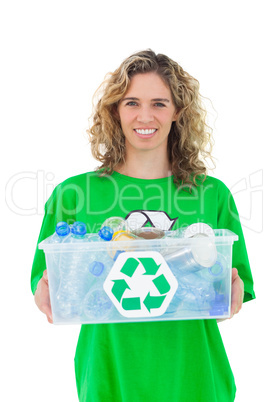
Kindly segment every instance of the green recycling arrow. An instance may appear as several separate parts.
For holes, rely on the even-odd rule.
[[[116,280],[113,280],[114,284],[112,288],[112,292],[113,294],[120,303],[120,301],[121,299],[125,290],[130,288],[124,279],[120,279]]]
[[[139,260],[138,262],[135,258],[129,257],[131,258],[128,258],[121,269],[121,272],[126,275],[130,277],[132,277],[132,276],[134,273],[139,264]]]
[[[122,303],[122,308],[125,310],[137,310],[141,309],[140,300],[140,298],[138,297],[135,297],[131,298],[123,298]]]
[[[160,263],[158,266],[153,258],[139,258],[139,259],[143,266],[146,272],[145,271],[144,275],[154,275],[156,274],[158,270],[161,265]]]
[[[148,311],[150,312],[151,309],[155,309],[161,307],[162,304],[166,296],[151,296],[149,292],[143,302]]]
[[[154,285],[155,285],[161,295],[162,294],[169,292],[170,288],[170,285],[164,275],[162,274],[153,280]]]

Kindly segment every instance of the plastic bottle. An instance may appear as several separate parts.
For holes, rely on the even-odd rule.
[[[180,278],[183,276],[188,275],[192,273],[197,273],[198,277],[210,282],[216,282],[222,280],[226,275],[228,271],[227,268],[227,262],[225,258],[221,253],[217,252],[217,258],[215,262],[213,257],[212,261],[208,261],[208,259],[203,260],[195,255],[191,247],[186,247],[177,250],[177,251],[170,254],[165,255],[164,257],[171,269],[175,276]],[[197,262],[198,257],[202,265]]]
[[[167,310],[166,314],[171,314],[175,316],[177,310],[181,310],[185,311],[185,316],[193,315],[197,312],[204,311],[209,311],[216,297],[216,293],[212,283],[208,282],[201,278],[195,273],[194,273],[181,277],[178,281],[178,287],[176,292]]]
[[[94,287],[92,287],[86,295],[83,302],[83,310],[84,314],[88,320],[97,321],[103,320],[107,319],[111,312],[113,304],[103,289],[103,288],[97,281]]]
[[[67,237],[70,235],[70,229],[69,225],[65,222],[59,222],[56,226],[55,232],[49,239],[49,243],[54,244],[62,243],[65,239]],[[60,253],[53,253],[52,257],[54,265],[57,266],[59,265],[60,255]]]
[[[167,310],[167,314],[175,314],[178,309],[185,310],[186,317],[189,314],[193,314],[197,311],[209,311],[210,307],[215,299],[216,295],[213,283],[216,277],[216,268],[213,268],[215,264],[208,268],[206,265],[213,262],[215,257],[213,255],[210,261],[207,254],[199,253],[195,248],[196,254],[194,253],[192,247],[183,247],[165,256],[165,259],[170,267],[178,282],[178,288]],[[199,260],[203,265],[200,264],[196,261]]]
[[[82,309],[82,301],[87,291],[88,265],[89,253],[86,251],[81,251],[77,250],[73,251],[68,251],[70,250],[61,253],[59,266],[60,274],[60,284],[56,296],[59,316],[66,318],[71,319],[81,315]],[[65,238],[62,243],[78,243],[87,242],[86,231],[86,225],[81,222],[75,222],[71,228],[71,235],[66,237]]]
[[[166,255],[164,257],[169,266],[171,267],[172,271],[176,277],[180,277],[200,270],[205,267],[203,267],[199,264],[195,260],[190,247],[182,247],[176,250],[176,251]]]
[[[83,312],[87,320],[92,321],[102,321],[106,319],[110,313],[112,303],[103,289],[103,283],[114,263],[113,259],[109,257],[107,253],[100,252],[91,257],[95,258],[88,265],[89,284],[88,291],[83,301]]]
[[[222,254],[218,252],[217,254],[217,258],[216,262],[212,266],[207,268],[207,269],[200,270],[199,275],[201,277],[208,281],[212,282],[216,282],[220,281],[226,277],[228,270],[228,265],[226,259]]]
[[[193,239],[193,241],[189,240],[189,246],[192,255],[197,264],[203,267],[210,267],[214,265],[216,261],[217,257],[217,249],[215,243],[215,235],[213,229],[207,224],[199,222],[201,223],[195,223],[190,225],[185,228],[180,228],[174,231],[166,232],[165,239],[172,238],[172,239],[176,238]],[[164,253],[168,253],[167,249]]]
[[[50,238],[50,243],[60,243],[68,236],[70,232],[70,228],[68,224],[65,222],[59,222],[56,226],[55,232]]]
[[[101,238],[97,233],[96,233],[89,233],[91,234],[86,234],[85,237],[88,242],[100,242],[104,240],[102,239]]]
[[[132,240],[139,239],[139,237],[133,234],[130,229],[127,222],[123,218],[119,217],[111,217],[106,219],[100,229],[99,234],[100,238],[104,240],[109,242],[111,244],[107,244],[107,252],[110,257],[115,260],[119,254],[130,249],[128,246],[121,247],[120,243],[116,244],[114,243],[117,242]],[[129,247],[132,248],[134,247]]]
[[[120,231],[130,231],[128,225],[128,224],[123,218],[115,216],[116,217],[111,217],[105,220],[101,227],[101,228],[99,232],[99,236],[104,240],[109,241],[112,239],[114,233]]]
[[[95,252],[91,253],[90,260],[88,263],[87,270],[88,268],[88,274],[91,276],[90,281],[90,287],[95,282],[94,279],[98,279],[100,277],[105,277],[112,267],[114,263],[113,258],[109,257],[108,253],[102,251],[100,252]]]

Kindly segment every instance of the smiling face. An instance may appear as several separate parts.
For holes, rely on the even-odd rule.
[[[176,109],[172,99],[171,91],[158,74],[151,72],[147,73],[134,75],[131,80],[130,85],[119,104],[118,109],[122,129],[125,136],[125,141],[127,154],[134,150],[144,151],[157,149],[167,153],[167,148],[168,136],[171,128],[172,122],[176,120]]]

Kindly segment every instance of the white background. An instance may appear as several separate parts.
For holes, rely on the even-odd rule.
[[[107,73],[116,69],[124,58],[136,51],[150,48],[159,53],[164,53],[179,62],[183,68],[200,81],[202,94],[212,101],[214,109],[208,104],[210,111],[210,124],[214,127],[215,147],[214,154],[217,159],[217,167],[213,174],[225,182],[233,192],[241,217],[254,279],[257,299],[244,305],[239,315],[219,325],[238,388],[236,402],[267,401],[267,337],[265,331],[267,313],[265,293],[267,289],[267,275],[265,210],[267,167],[266,141],[267,133],[267,26],[265,1],[229,0],[177,1],[137,0],[133,2],[119,1],[31,1],[8,1],[2,2],[0,13],[1,55],[1,188],[6,190],[6,200],[1,196],[1,249],[2,259],[0,288],[1,302],[1,380],[0,399],[4,401],[59,401],[72,402],[77,401],[73,362],[79,328],[75,326],[50,326],[35,305],[30,289],[30,277],[32,261],[43,214],[43,206],[55,185],[70,176],[92,170],[96,165],[91,156],[85,133],[90,112],[92,95]]]

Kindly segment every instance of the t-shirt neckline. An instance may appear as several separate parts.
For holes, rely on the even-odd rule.
[[[120,173],[116,171],[113,171],[112,176],[121,180],[138,184],[147,184],[150,182],[159,183],[163,183],[173,182],[174,176],[174,175],[169,176],[161,178],[151,179],[135,178],[137,177],[128,176]]]

